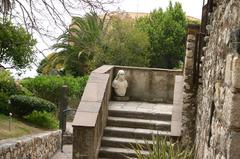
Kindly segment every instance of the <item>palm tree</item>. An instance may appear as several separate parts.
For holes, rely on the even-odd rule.
[[[38,67],[37,72],[44,75],[50,75],[54,73],[58,73],[56,74],[60,75],[60,73],[64,68],[64,56],[60,56],[62,55],[58,53],[54,53],[56,52],[49,54],[48,56],[41,61]]]
[[[52,47],[56,49],[56,51],[60,49],[59,54],[64,55],[66,60],[65,61],[65,69],[69,69],[72,71],[71,74],[76,75],[83,75],[87,73],[91,70],[91,60],[93,60],[94,55],[100,51],[101,49],[102,41],[102,37],[104,33],[106,28],[104,24],[105,19],[105,15],[104,18],[99,18],[96,13],[88,13],[83,17],[75,17],[73,18],[73,22],[69,28],[64,34],[59,37],[58,41],[59,42]]]

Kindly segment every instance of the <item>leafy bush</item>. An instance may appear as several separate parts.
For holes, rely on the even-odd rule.
[[[69,101],[79,100],[83,92],[88,78],[87,76],[74,78],[75,77],[69,76],[62,76],[64,77],[56,76],[38,76],[34,78],[27,78],[21,81],[21,84],[35,95],[39,97],[50,101],[58,105],[58,101],[60,96],[60,90],[62,86],[63,85],[67,85],[69,89],[68,93]]]
[[[15,83],[14,79],[11,75],[10,71],[4,70],[0,70],[0,92],[2,92],[6,94],[6,95],[10,95],[15,94],[18,92],[16,83]]]
[[[51,113],[44,111],[33,111],[32,113],[26,116],[23,117],[29,122],[38,126],[51,129],[54,129],[58,128],[58,121],[55,116]]]
[[[8,102],[9,96],[4,93],[0,92],[0,113],[8,114],[9,112],[9,106]]]
[[[135,146],[131,145],[134,150],[138,159],[194,159],[194,149],[189,147],[185,147],[181,146],[181,143],[170,141],[167,140],[167,138],[163,138],[159,136],[153,136],[152,143],[145,142],[145,145],[138,144]],[[142,150],[148,150],[150,154],[146,155],[141,153]]]
[[[10,113],[9,112],[9,106],[8,102],[9,98],[10,95],[17,94],[18,92],[17,86],[15,82],[13,77],[11,75],[10,71],[4,70],[0,70],[0,112],[6,114]]]
[[[34,95],[29,90],[22,86],[17,82],[14,79],[11,75],[10,71],[6,70],[0,70],[0,112],[8,115],[9,111],[10,113],[9,106],[8,102],[11,95],[19,94],[24,95],[30,95],[28,96]]]
[[[10,71],[6,70],[0,70],[0,92],[1,92],[9,96],[12,95],[17,94],[28,95],[32,95],[32,92],[31,92],[26,88],[19,84],[19,82],[16,82],[12,76],[11,75]]]
[[[30,114],[31,112],[35,110],[39,111],[43,111],[52,112],[56,111],[56,105],[53,103],[49,101],[36,97],[27,96],[21,95],[14,95],[10,97],[11,107],[10,105],[10,110],[15,114],[19,116],[22,116]]]

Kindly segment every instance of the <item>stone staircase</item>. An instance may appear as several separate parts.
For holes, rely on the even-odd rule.
[[[135,151],[131,148],[137,144],[144,144],[146,143],[151,144],[152,135],[171,136],[171,125],[172,109],[172,105],[166,104],[156,104],[140,102],[110,102],[109,109],[109,115],[107,121],[107,125],[104,131],[104,135],[102,138],[101,145],[99,153],[99,159],[112,159],[120,159],[127,158],[126,156],[131,158],[135,158]],[[142,154],[148,154],[148,151],[142,149]]]

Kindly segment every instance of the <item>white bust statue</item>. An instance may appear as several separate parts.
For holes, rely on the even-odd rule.
[[[119,70],[117,74],[117,75],[113,81],[112,86],[114,89],[117,96],[121,96],[121,97],[125,96],[128,85],[128,83],[126,79],[125,78],[125,72],[123,70]]]

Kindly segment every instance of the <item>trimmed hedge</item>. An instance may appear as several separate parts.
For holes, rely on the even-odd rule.
[[[56,111],[56,107],[57,108],[55,104],[49,101],[36,97],[20,95],[14,95],[10,97],[10,103],[11,101],[10,108],[11,112],[18,116],[24,116],[29,114],[33,112],[34,110],[39,111],[43,111],[52,112]]]
[[[33,111],[32,113],[26,116],[24,116],[24,119],[33,124],[44,128],[55,129],[57,129],[59,124],[59,123],[55,116],[51,113],[44,111]]]
[[[56,104],[58,104],[59,99],[60,95],[60,90],[63,85],[67,85],[69,89],[68,90],[69,105],[71,106],[71,102],[74,101],[72,105],[76,105],[77,106],[84,90],[88,78],[87,76],[81,77],[63,76],[45,76],[41,75],[34,78],[28,78],[21,80],[21,84],[30,91],[36,96],[50,101]]]
[[[8,115],[9,111],[9,106],[8,102],[9,96],[4,93],[0,92],[0,113],[4,113],[4,114]]]

